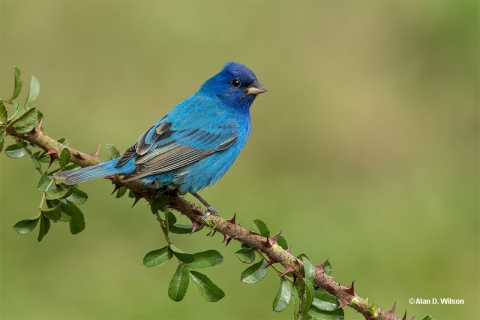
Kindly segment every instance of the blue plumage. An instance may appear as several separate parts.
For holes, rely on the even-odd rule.
[[[97,178],[113,175],[124,175],[123,181],[139,180],[146,184],[156,181],[179,190],[181,194],[190,193],[195,194],[200,190],[215,183],[230,167],[247,141],[250,131],[250,118],[249,109],[256,96],[267,90],[258,82],[254,73],[244,65],[234,62],[228,62],[220,72],[205,82],[197,92],[177,105],[164,117],[158,121],[150,128],[119,158],[93,166],[71,171],[58,172],[55,176],[59,178],[65,178],[65,184],[74,184]]]

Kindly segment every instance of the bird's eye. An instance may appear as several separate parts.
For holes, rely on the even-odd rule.
[[[237,79],[236,78],[231,81],[231,85],[238,88],[239,87],[241,86],[241,82]]]

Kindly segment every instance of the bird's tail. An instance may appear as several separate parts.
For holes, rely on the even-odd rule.
[[[122,174],[125,168],[119,168],[114,166],[118,163],[118,159],[114,159],[109,161],[105,162],[92,166],[79,169],[58,172],[54,174],[55,178],[61,179],[65,179],[64,184],[70,185],[79,183],[98,178],[105,177],[111,175]]]

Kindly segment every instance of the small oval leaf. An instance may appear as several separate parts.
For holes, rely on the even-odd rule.
[[[305,278],[309,279],[312,282],[315,277],[315,270],[313,265],[310,261],[305,255],[302,259],[304,267],[304,272]]]
[[[31,131],[38,125],[40,121],[43,116],[42,113],[35,108],[31,108],[10,124],[9,127],[13,129],[18,133],[27,133]]]
[[[152,252],[147,253],[143,259],[143,264],[147,267],[153,267],[162,265],[169,261],[173,256],[173,253],[168,246],[163,247],[163,248],[151,251]]]
[[[62,169],[64,169],[66,165],[67,166],[70,161],[70,150],[67,148],[63,148],[61,152],[58,161],[59,159],[59,164]]]
[[[238,259],[242,262],[248,264],[252,263],[255,259],[256,255],[254,249],[250,248],[242,248],[235,253]]]
[[[255,228],[261,236],[266,237],[270,237],[270,231],[264,222],[258,219],[254,219],[253,222]]]
[[[54,190],[55,186],[54,182],[53,184],[52,182],[53,178],[52,174],[50,174],[46,172],[44,172],[41,177],[38,183],[37,188],[40,191],[50,191]]]
[[[312,306],[321,311],[333,311],[337,309],[339,305],[339,303],[337,299],[322,289],[320,288],[315,291],[315,296],[312,303]]]
[[[27,146],[27,143],[25,142],[20,142],[6,147],[5,151],[6,155],[12,158],[20,158],[28,154],[28,153],[25,147]]]
[[[269,270],[265,267],[267,266],[267,262],[263,259],[262,260],[254,264],[243,271],[241,275],[241,280],[245,283],[250,284],[255,283],[262,280],[266,275],[268,271]]]
[[[169,285],[168,292],[169,297],[174,301],[180,301],[184,298],[189,285],[190,277],[190,273],[188,267],[182,264],[179,264],[173,276]]]
[[[71,217],[69,221],[70,226],[70,230],[72,234],[76,234],[84,230],[85,226],[84,215],[76,205],[69,201],[66,202],[70,205],[69,206],[71,211]]]
[[[190,271],[190,280],[195,286],[198,290],[204,299],[210,302],[214,302],[218,301],[223,298],[225,294],[222,289],[221,289],[216,285],[205,275],[199,272],[195,271]]]
[[[306,315],[308,311],[311,307],[315,294],[315,293],[312,281],[304,277],[303,281],[305,285],[305,290],[304,297],[302,302],[303,304],[303,311]]]
[[[14,91],[11,99],[10,100],[10,101],[16,99],[20,93],[22,88],[23,84],[21,80],[21,73],[19,68],[15,66],[14,69],[14,75],[15,79],[14,86]]]
[[[194,254],[194,261],[190,263],[186,263],[186,264],[189,268],[196,269],[205,268],[217,265],[223,262],[223,257],[218,251],[214,250],[206,250],[208,251],[199,252]]]
[[[3,102],[3,101],[0,100],[0,123],[5,124],[7,124],[8,117],[8,113],[6,108]]]
[[[40,226],[38,238],[38,241],[39,243],[48,232],[50,228],[50,220],[44,216],[42,214],[40,217]]]
[[[35,76],[32,75],[30,83],[30,89],[27,100],[25,104],[27,107],[31,105],[35,102],[38,97],[40,90],[40,84],[38,80]]]
[[[289,279],[283,276],[280,279],[280,287],[279,287],[276,295],[273,302],[273,310],[276,312],[280,312],[287,308],[291,300],[292,294],[292,284],[289,280]]]
[[[13,227],[15,231],[21,234],[26,234],[34,230],[38,224],[40,216],[35,218],[31,219],[25,219],[20,221],[16,223]]]
[[[107,155],[110,160],[113,159],[120,157],[120,153],[116,147],[112,144],[108,144],[106,145],[107,151]]]
[[[80,205],[86,202],[88,198],[88,196],[87,194],[76,187],[75,186],[71,186],[72,193],[67,197],[67,201],[68,200],[75,204]]]
[[[43,216],[47,218],[56,222],[57,221],[61,218],[61,211],[60,206],[55,206],[57,207],[50,208],[43,210],[41,210]]]

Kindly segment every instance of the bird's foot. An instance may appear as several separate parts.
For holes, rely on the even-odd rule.
[[[204,215],[201,217],[200,221],[202,222],[208,217],[213,214],[214,215],[219,216],[218,212],[212,207],[214,206],[208,205],[207,209]]]

